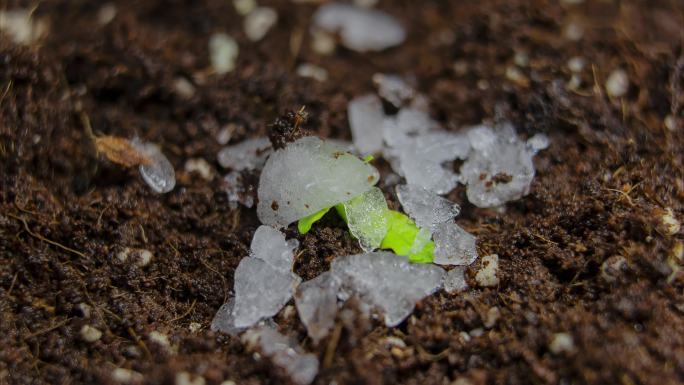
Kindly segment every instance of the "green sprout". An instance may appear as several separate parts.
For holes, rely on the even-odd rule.
[[[430,240],[430,235],[421,230],[408,216],[397,211],[386,209],[383,218],[375,218],[369,223],[366,226],[369,232],[375,231],[377,227],[386,226],[387,230],[379,248],[392,250],[398,255],[407,256],[410,262],[417,263],[431,263],[434,259],[433,255],[434,251],[434,242]],[[328,207],[298,221],[298,229],[301,234],[306,234],[311,228],[314,223],[322,218],[332,207]],[[363,199],[367,196],[363,194],[354,198],[348,202],[339,204],[334,206],[337,213],[348,225],[347,211],[344,206],[349,203],[360,204],[359,199]]]

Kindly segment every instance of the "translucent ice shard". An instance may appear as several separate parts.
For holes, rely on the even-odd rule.
[[[466,281],[465,274],[466,266],[456,266],[451,270],[447,272],[444,278],[444,288],[446,292],[451,293],[455,293],[463,291],[467,289],[468,285]]]
[[[250,248],[250,256],[256,258],[263,260],[276,269],[285,272],[290,272],[294,261],[294,249],[298,247],[298,242],[295,238],[287,241],[283,233],[269,226],[262,225],[256,231],[253,237]]]
[[[467,194],[469,201],[479,207],[492,207],[499,206],[509,201],[518,199],[527,194],[535,174],[534,166],[532,160],[534,153],[527,145],[518,138],[512,126],[505,125],[496,129],[485,127],[478,127],[469,131],[468,136],[473,148],[473,152],[461,167],[462,180],[467,184]]]
[[[306,327],[308,334],[312,339],[316,343],[326,336],[334,325],[336,315],[338,310],[337,299],[340,284],[336,277],[329,272],[326,272],[313,279],[303,283],[299,286],[295,295],[295,302],[299,316]]]
[[[235,336],[245,330],[245,328],[239,328],[235,326],[235,320],[233,315],[234,303],[235,303],[234,298],[230,298],[225,304],[220,307],[212,321],[210,326],[210,330],[217,332],[225,333],[230,335]]]
[[[381,150],[383,146],[383,123],[385,118],[381,101],[377,96],[370,94],[352,99],[348,105],[348,116],[354,144],[359,151],[363,154],[370,154],[375,153]]]
[[[344,214],[351,234],[359,240],[360,245],[364,251],[372,251],[378,248],[382,242],[388,230],[387,212],[389,208],[381,189],[374,187],[364,193],[344,203]]]
[[[435,230],[436,225],[450,221],[457,216],[460,211],[460,207],[456,204],[436,194],[421,187],[412,185],[398,185],[396,188],[398,198],[404,210],[411,218],[415,220],[417,225],[425,229]]]
[[[406,31],[393,17],[381,11],[339,3],[329,3],[321,6],[313,16],[313,22],[315,27],[331,33],[339,33],[343,45],[350,49],[360,52],[373,51],[380,51],[401,44],[406,38]]]
[[[172,165],[156,145],[149,143],[145,143],[133,139],[132,144],[140,153],[145,160],[139,166],[139,172],[148,186],[158,193],[166,193],[172,190],[175,186],[175,172]]]
[[[247,139],[237,144],[223,148],[218,154],[218,159],[219,163],[222,167],[231,169],[237,171],[259,169],[265,164],[267,158],[271,152],[271,144],[268,138],[263,137],[261,138]]]
[[[378,73],[373,76],[373,81],[378,88],[378,95],[398,108],[415,96],[415,91],[406,81],[399,76],[395,75]]]
[[[252,326],[262,319],[274,316],[289,301],[301,279],[291,272],[285,272],[276,269],[261,259],[250,257],[244,257],[235,272],[234,281],[235,302],[233,313],[235,327],[239,328]]]
[[[258,216],[262,223],[276,227],[286,226],[297,220],[350,199],[369,190],[379,179],[378,171],[338,146],[315,137],[304,137],[273,153],[269,158],[261,174],[258,190],[259,203],[257,209]]]
[[[397,147],[395,153],[398,157],[400,170],[410,185],[416,185],[439,194],[446,194],[455,187],[459,179],[458,175],[454,173],[448,163],[457,159],[465,159],[470,149],[469,141],[462,135],[438,131],[421,135]]]
[[[433,237],[435,243],[434,258],[434,263],[442,265],[469,265],[477,259],[476,238],[454,223],[450,222],[446,222],[436,226]]]
[[[388,252],[375,252],[341,257],[334,260],[332,264],[331,271],[342,283],[344,289],[357,295],[361,301],[382,311],[385,318],[385,324],[390,327],[396,326],[411,314],[416,302],[433,293],[441,287],[444,274],[444,270],[437,266],[424,264],[411,264],[405,257],[401,257]]]
[[[289,338],[277,332],[274,328],[267,326],[263,326],[246,332],[242,337],[243,341],[249,344],[258,346],[264,356],[270,357],[273,363],[285,370],[293,382],[299,385],[308,385],[313,381],[318,372],[319,362],[315,355],[305,353],[299,345]]]

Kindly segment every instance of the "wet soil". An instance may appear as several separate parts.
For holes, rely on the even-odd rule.
[[[373,90],[372,75],[378,71],[408,76],[430,100],[433,116],[451,130],[484,121],[512,120],[522,136],[543,132],[551,137],[551,147],[536,157],[537,175],[528,196],[499,210],[478,209],[468,204],[462,187],[448,195],[464,207],[457,222],[477,236],[480,255],[495,253],[500,257],[499,286],[481,289],[474,280],[479,261],[467,270],[471,289],[461,294],[438,293],[417,304],[414,314],[396,329],[354,316],[353,304],[331,336],[314,346],[290,305],[275,318],[283,332],[293,335],[322,361],[316,384],[680,384],[684,382],[684,278],[681,272],[683,235],[662,223],[669,213],[684,219],[682,48],[683,5],[676,1],[590,1],[577,5],[540,1],[380,1],[380,5],[407,26],[410,35],[403,45],[380,53],[360,54],[340,48],[331,56],[320,56],[311,50],[308,26],[315,4],[262,1],[278,9],[279,24],[259,43],[248,42],[230,0],[116,1],[117,16],[105,26],[97,22],[101,2],[55,0],[36,3],[35,16],[49,20],[49,34],[28,48],[13,44],[5,34],[0,36],[0,300],[0,384],[115,384],[114,368],[134,369],[133,383],[172,384],[183,370],[198,384],[265,384],[288,383],[282,371],[234,338],[207,330],[214,314],[230,293],[234,269],[245,254],[258,223],[254,209],[229,207],[215,156],[221,147],[216,138],[224,127],[233,130],[231,143],[267,134],[267,125],[284,112],[305,106],[309,116],[304,128],[322,137],[351,139],[345,115],[348,99]],[[166,195],[153,194],[136,172],[98,158],[86,128],[88,121],[97,135],[136,137],[159,144],[177,171],[178,186]],[[306,280],[325,270],[333,258],[359,250],[335,216],[323,219],[306,237],[287,230],[302,241],[295,270]],[[208,72],[208,38],[213,32],[229,32],[241,45],[237,69],[224,77]],[[625,69],[631,83],[625,96],[611,99],[603,86],[611,71]],[[295,67],[307,61],[328,70],[329,80],[321,83],[296,76]],[[204,157],[218,176],[210,180],[184,170],[185,160]],[[146,267],[117,257],[126,247],[151,250],[152,261]],[[588,63],[578,75],[579,87],[567,87],[572,75],[566,62],[577,55]],[[83,340],[80,330],[85,324],[103,333],[95,343]],[[190,96],[175,89],[179,77],[192,83],[196,91]],[[558,333],[568,333],[573,344],[559,345]],[[35,3],[0,2],[5,10]],[[377,161],[385,178],[389,169],[381,159]],[[395,200],[391,188],[384,188],[391,202]]]

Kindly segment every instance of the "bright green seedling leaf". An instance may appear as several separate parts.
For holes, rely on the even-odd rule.
[[[368,155],[364,157],[363,160],[364,163],[368,163],[375,159],[373,155]]]
[[[393,250],[397,255],[408,256],[410,261],[416,263],[429,263],[433,262],[434,243],[428,239],[423,244],[424,246],[417,251],[413,250],[414,244],[419,235],[420,231],[418,227],[409,217],[402,213],[392,210],[387,211],[388,230],[386,235],[381,244],[381,248]]]
[[[306,217],[300,219],[297,224],[298,230],[300,234],[305,234],[309,232],[313,224],[322,218],[332,207],[328,207]]]

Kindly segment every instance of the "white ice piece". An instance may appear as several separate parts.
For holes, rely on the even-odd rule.
[[[253,170],[262,168],[272,151],[271,144],[268,138],[264,137],[259,137],[245,140],[235,145],[225,147],[219,151],[218,156],[219,164],[223,167],[238,171],[247,170]]]
[[[333,143],[323,141],[315,137],[304,137],[273,153],[269,158],[261,174],[258,190],[259,203],[257,209],[258,216],[262,223],[275,227],[283,227],[301,218],[350,199],[369,190],[380,178],[377,170]]]
[[[389,102],[397,108],[401,107],[404,103],[412,99],[415,95],[415,90],[401,77],[397,75],[377,73],[374,74],[372,79],[378,89],[378,95]]]
[[[273,8],[267,7],[258,7],[249,13],[244,20],[244,30],[248,39],[255,42],[261,40],[276,23],[278,19],[278,14]]]
[[[381,101],[375,94],[362,95],[351,100],[348,105],[348,117],[350,126],[352,133],[353,142],[357,149],[363,154],[371,154],[380,151],[383,147],[383,125],[385,118]]]
[[[244,257],[235,272],[234,281],[235,302],[233,313],[235,328],[250,327],[262,319],[274,316],[289,301],[301,279],[292,272],[284,272],[273,267],[268,263],[260,259],[251,257]]]
[[[389,327],[395,327],[411,314],[416,302],[438,290],[442,284],[444,270],[438,266],[425,264],[410,264],[407,259],[388,252],[375,252],[341,257],[334,260],[330,271],[341,281],[344,289],[356,294],[363,302],[382,311],[385,318],[385,324]]]
[[[452,222],[446,222],[436,226],[433,236],[435,245],[434,254],[434,263],[442,265],[459,265],[466,266],[471,264],[477,259],[476,238],[456,224]]]
[[[233,312],[235,302],[234,298],[230,298],[227,302],[220,307],[213,319],[210,326],[210,330],[235,336],[247,329],[243,327],[241,328],[235,326],[235,320]]]
[[[211,64],[215,72],[220,75],[233,71],[235,68],[235,64],[239,51],[239,46],[233,38],[224,33],[216,33],[209,39],[209,51]]]
[[[470,130],[468,134],[473,151],[461,168],[462,179],[467,185],[467,195],[470,202],[479,207],[492,207],[499,206],[509,201],[518,199],[527,194],[535,174],[534,165],[532,160],[534,153],[525,143],[519,139],[511,125],[506,124],[495,129],[483,126]]]
[[[384,12],[373,9],[368,9],[352,5],[339,3],[328,3],[320,6],[313,17],[314,26],[331,33],[339,33],[343,45],[350,49],[360,52],[373,51],[380,51],[400,44],[406,39],[406,32],[403,26],[396,21],[396,19]]]
[[[339,290],[340,284],[336,277],[328,271],[309,281],[303,283],[299,286],[295,295],[295,302],[299,316],[303,323],[307,327],[307,332],[314,342],[317,343],[328,334],[334,325],[336,315],[338,310],[337,297]]]
[[[450,221],[458,215],[460,211],[460,207],[456,204],[438,195],[419,186],[411,185],[398,185],[396,188],[397,196],[404,210],[416,223],[419,227],[432,230],[436,229],[436,225]]]
[[[261,225],[256,231],[253,237],[250,248],[250,256],[256,258],[260,259],[266,262],[274,268],[283,272],[287,272],[291,271],[294,260],[294,251],[298,246],[298,242],[296,239],[286,240],[283,233],[269,226]]]
[[[172,165],[156,144],[140,142],[137,138],[131,142],[136,149],[146,160],[139,165],[139,171],[143,179],[150,188],[158,193],[166,193],[172,190],[175,186],[175,172]]]
[[[263,326],[249,331],[243,335],[243,341],[252,344],[257,345],[265,356],[270,357],[273,363],[286,371],[294,383],[301,385],[308,385],[313,381],[318,372],[319,362],[314,354],[305,353],[297,343],[268,326]]]

